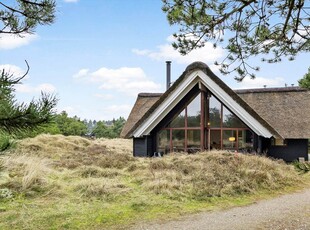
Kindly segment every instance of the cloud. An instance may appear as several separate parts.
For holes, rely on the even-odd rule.
[[[170,60],[180,64],[189,64],[196,61],[201,61],[210,64],[214,63],[217,60],[223,57],[225,54],[224,50],[220,47],[215,49],[214,48],[212,43],[207,42],[204,47],[191,51],[188,55],[182,56],[178,51],[174,49],[170,43],[175,40],[171,35],[166,39],[169,43],[157,46],[157,51],[145,49],[141,50],[137,49],[132,49],[132,52],[138,55],[142,56],[146,56],[154,60],[161,61]]]
[[[20,84],[15,86],[16,91],[20,93],[37,93],[42,92],[49,93],[53,93],[57,90],[56,89],[52,84],[46,83],[44,83],[37,86],[32,86],[28,84]]]
[[[269,88],[272,87],[282,87],[285,85],[285,81],[283,78],[279,77],[273,78],[275,79],[270,79],[261,77],[257,77],[254,79],[252,79],[248,77],[245,77],[242,82],[238,83],[240,85],[236,88],[238,89],[242,89],[257,88],[262,88],[265,86]]]
[[[14,65],[8,64],[2,64],[4,65],[0,65],[0,71],[5,70],[5,72],[10,73],[8,74],[12,75],[17,78],[22,77],[26,72],[26,71],[19,67]]]
[[[82,78],[87,76],[89,72],[89,69],[81,69],[79,72],[73,75],[73,78]]]
[[[33,41],[39,38],[40,37],[36,34],[32,34],[22,33],[21,36],[14,35],[10,34],[2,34],[0,38],[0,49],[5,50],[14,49],[23,46],[27,45]]]
[[[103,67],[91,73],[88,69],[82,69],[76,74],[72,77],[90,81],[88,82],[99,83],[99,89],[115,91],[123,93],[127,95],[136,96],[140,91],[147,92],[157,92],[161,90],[161,85],[154,82],[147,78],[146,74],[144,72],[141,68],[122,67],[118,69],[110,69]]]

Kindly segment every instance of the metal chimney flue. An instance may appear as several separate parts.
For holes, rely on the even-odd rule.
[[[166,61],[166,89],[168,90],[170,88],[171,82],[171,61]]]

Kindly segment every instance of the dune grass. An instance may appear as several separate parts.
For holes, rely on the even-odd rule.
[[[78,137],[66,137],[59,135],[40,135],[35,138],[22,140],[17,145],[16,149],[11,150],[0,156],[0,229],[88,229],[111,228],[125,228],[138,221],[146,221],[155,219],[168,219],[191,212],[224,208],[251,203],[257,199],[265,198],[309,185],[309,176],[299,174],[292,166],[280,161],[275,161],[262,157],[228,153],[223,151],[205,152],[193,155],[181,154],[174,154],[161,158],[132,158],[132,140],[116,139],[111,140],[105,139],[90,140]]]

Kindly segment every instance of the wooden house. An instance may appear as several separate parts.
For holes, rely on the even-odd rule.
[[[164,94],[154,93],[140,93],[135,104],[121,133],[122,138],[133,138],[133,156],[149,156],[169,154],[171,152],[184,152],[193,153],[204,150],[223,149],[233,152],[265,154],[270,157],[283,159],[288,162],[302,158],[308,161],[308,144],[310,136],[310,90],[302,89],[298,87],[270,88],[242,90],[233,90],[229,87],[212,72],[207,65],[201,62],[195,62],[188,66],[184,72]]]

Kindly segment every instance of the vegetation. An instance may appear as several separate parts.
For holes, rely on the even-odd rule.
[[[254,71],[259,70],[259,66],[251,66],[247,60],[251,57],[260,55],[263,61],[270,63],[280,62],[283,57],[288,57],[288,60],[293,60],[296,55],[301,52],[309,52],[310,48],[309,12],[310,8],[308,2],[303,0],[296,1],[292,0],[281,0],[277,1],[269,0],[260,0],[262,1],[250,0],[246,1],[240,0],[229,0],[225,1],[217,0],[163,0],[163,11],[167,14],[167,18],[170,24],[180,26],[179,32],[174,34],[176,41],[173,45],[181,54],[185,55],[194,49],[202,47],[208,42],[212,42],[215,47],[222,45],[228,51],[228,55],[220,63],[216,62],[223,74],[227,74],[233,72],[237,74],[236,79],[241,80],[248,75],[254,79]]]
[[[57,104],[57,100],[54,96],[42,93],[41,99],[37,100],[32,100],[29,104],[21,103],[17,103],[14,93],[15,89],[14,87],[16,84],[20,84],[21,80],[25,77],[27,73],[23,76],[19,78],[16,78],[12,75],[2,70],[0,77],[0,152],[6,149],[12,145],[12,141],[11,139],[12,135],[18,136],[22,136],[26,133],[32,132],[35,130],[52,121],[54,114],[53,110]]]
[[[305,88],[306,88],[310,89],[310,68],[309,66],[308,71],[303,77],[303,78],[298,81],[300,87]]]
[[[132,141],[121,139],[101,139],[91,140],[75,136],[47,135],[43,134],[31,139],[25,139],[18,142],[16,149],[5,152],[0,158],[0,229],[88,229],[117,228],[129,226],[138,221],[171,218],[181,214],[203,210],[247,204],[255,200],[284,192],[293,187],[297,188],[305,185],[308,174],[299,175],[292,165],[287,165],[280,161],[273,161],[263,157],[255,156],[237,155],[225,152],[200,153],[195,155],[177,154],[172,154],[163,158],[132,158]]]
[[[302,173],[306,173],[310,172],[310,162],[308,161],[303,162],[295,161],[294,160],[293,164],[298,171]]]
[[[22,79],[26,76],[29,70],[29,66],[26,60],[27,70],[23,76],[17,77],[10,73],[4,70],[0,70],[0,150],[4,150],[11,145],[11,141],[9,137],[13,135],[20,135],[26,132],[32,131],[39,128],[43,125],[49,123],[52,119],[54,114],[53,110],[56,106],[57,100],[54,96],[42,93],[41,97],[38,101],[33,100],[28,105],[24,103],[17,103],[14,94],[14,86],[21,83]],[[55,1],[49,0],[17,0],[15,5],[9,5],[4,1],[0,1],[0,38],[6,34],[13,34],[18,36],[22,36],[28,33],[32,33],[37,25],[46,25],[50,24],[54,21]]]
[[[37,25],[48,25],[54,22],[55,16],[55,12],[56,4],[54,0],[16,0],[14,6],[13,4],[9,5],[4,1],[0,1],[0,34],[15,34],[21,36],[26,33],[32,33]]]
[[[95,127],[94,128],[91,133],[95,136],[99,138],[103,137],[108,138],[118,138],[120,135],[122,129],[126,121],[123,117],[121,117],[117,119],[113,119],[112,123],[110,126],[106,125],[106,122],[102,121],[97,122]]]

